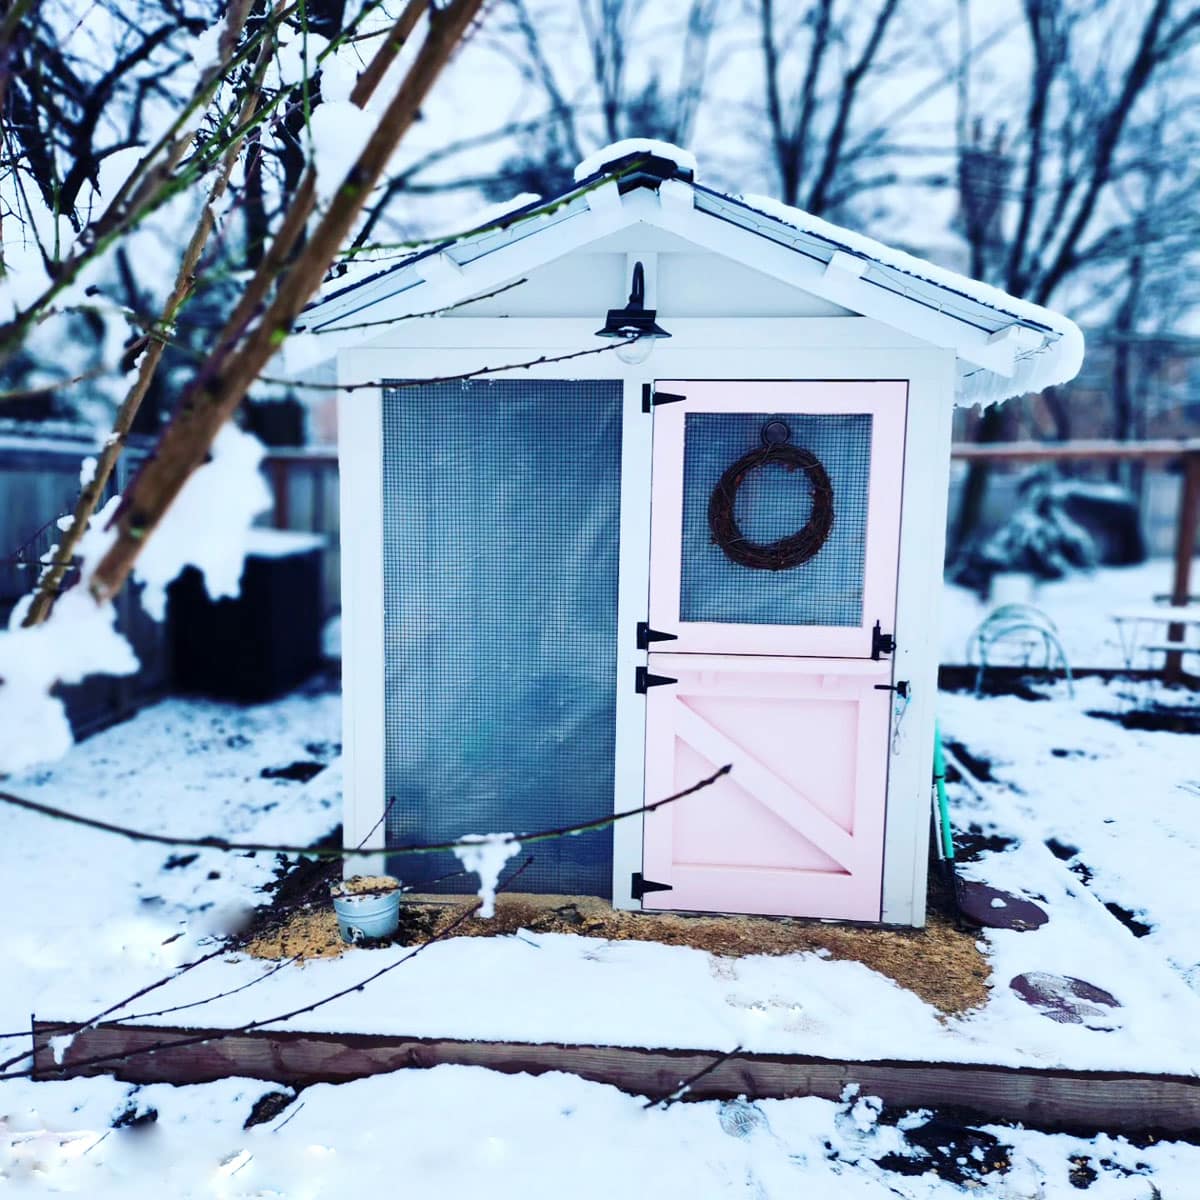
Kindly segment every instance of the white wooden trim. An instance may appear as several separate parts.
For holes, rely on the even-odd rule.
[[[634,691],[636,667],[647,663],[647,653],[636,648],[636,625],[647,618],[650,558],[649,554],[652,432],[653,418],[641,411],[642,383],[653,382],[645,363],[624,380],[622,433],[616,696],[616,730],[614,814],[635,809],[644,804],[644,776],[646,699]],[[631,874],[642,871],[644,818],[636,817],[616,822],[613,827],[613,866],[612,901],[614,908],[638,910],[643,906],[630,895]]]
[[[843,271],[826,272],[826,263],[765,239],[732,223],[716,221],[698,210],[672,210],[666,214],[657,206],[640,206],[638,215],[647,223],[671,232],[715,253],[722,254],[791,285],[862,314],[883,321],[935,345],[955,349],[962,358],[1003,375],[1012,375],[1014,357],[1010,346],[989,344],[989,335],[959,317],[938,311]]]
[[[940,646],[940,610],[950,463],[950,440],[955,367],[954,352],[929,350],[906,357],[909,390],[895,631],[894,680],[907,680],[911,689],[908,701],[896,700],[901,713],[894,709],[885,840],[882,914],[884,922],[919,926],[925,924],[925,899],[931,805],[933,734],[937,708],[937,676]]]
[[[343,787],[343,845],[384,848],[387,834],[381,819],[385,809],[384,648],[382,462],[382,393],[377,389],[339,394],[339,477],[341,524]],[[377,874],[384,870],[385,858],[380,857],[345,859],[345,874]],[[338,361],[339,382],[355,370],[343,354]]]
[[[663,204],[658,195],[639,190],[623,196],[619,205],[599,204],[470,262],[456,275],[430,268],[435,278],[401,292],[405,299],[393,300],[390,290],[400,285],[388,275],[326,302],[311,315],[317,329],[348,324],[378,304],[389,304],[395,315],[451,305],[513,280],[546,263],[639,222],[675,234],[701,248],[738,261],[784,283],[903,330],[929,344],[955,349],[964,360],[1010,378],[1016,369],[1012,342],[993,342],[989,333],[972,325],[968,319],[935,309],[901,293],[871,284],[862,273],[827,268],[826,262],[773,242],[743,228],[673,201]],[[348,337],[333,338],[330,345],[350,345],[362,336],[346,330]],[[1038,330],[1029,331],[1041,346],[1048,340]]]
[[[859,348],[929,349],[928,342],[869,318],[856,316],[766,317],[710,318],[661,316],[672,338],[657,344],[649,361],[677,355],[682,348],[725,349],[731,356],[746,349]],[[436,319],[402,322],[385,328],[370,343],[342,353],[357,366],[384,360],[395,374],[395,356],[379,361],[373,354],[403,348],[442,348],[466,355],[473,349],[532,349],[541,353],[596,348],[603,344],[594,333],[604,322],[604,313],[598,311],[595,317],[491,317],[447,316]],[[574,372],[589,363],[607,363],[615,354],[600,354],[558,366],[559,372]],[[628,272],[624,281],[625,295],[618,296],[618,307],[625,302],[629,283]],[[658,378],[666,377],[662,368],[655,367]],[[749,372],[743,356],[740,370]]]

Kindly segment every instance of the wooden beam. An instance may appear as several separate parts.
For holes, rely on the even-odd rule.
[[[1200,453],[1200,439],[1176,440],[1163,439],[1138,442],[1128,442],[1098,439],[1073,441],[1064,443],[1019,442],[980,444],[955,443],[952,448],[952,457],[967,461],[1012,462],[1032,462],[1080,460],[1108,461],[1123,460],[1164,462]]]
[[[201,1083],[238,1075],[300,1086],[321,1082],[338,1083],[405,1068],[426,1068],[444,1064],[472,1065],[506,1073],[564,1071],[641,1096],[664,1097],[714,1062],[720,1052],[585,1045],[538,1044],[287,1031],[259,1031],[230,1034],[226,1031],[104,1024],[80,1032],[57,1064],[48,1039],[66,1026],[62,1023],[34,1021],[34,1077],[43,1080],[110,1073],[127,1082]],[[954,1106],[993,1120],[1015,1121],[1047,1129],[1124,1133],[1151,1130],[1191,1135],[1200,1132],[1200,1077],[1002,1067],[997,1065],[892,1061],[845,1062],[807,1056],[740,1053],[730,1057],[695,1082],[688,1094],[691,1099],[820,1097],[836,1101],[849,1083],[891,1105],[912,1108]]]
[[[1200,449],[1185,456],[1179,511],[1171,602],[1173,606],[1186,607],[1191,599],[1190,578],[1192,562],[1200,529]],[[1165,657],[1163,674],[1166,681],[1172,683],[1181,682],[1183,674],[1183,652],[1170,650]],[[1168,642],[1181,642],[1186,632],[1183,625],[1173,624],[1168,627]]]

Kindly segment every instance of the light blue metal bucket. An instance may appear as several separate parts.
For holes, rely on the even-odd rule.
[[[364,940],[384,938],[394,934],[398,927],[401,892],[398,888],[389,892],[342,895],[333,896],[333,905],[341,937],[344,942],[353,943]]]

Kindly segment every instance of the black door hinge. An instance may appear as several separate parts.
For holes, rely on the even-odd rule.
[[[909,688],[910,686],[908,681],[901,680],[892,685],[888,685],[882,684],[874,685],[874,690],[883,690],[894,691],[902,698],[907,699],[909,696]]]
[[[635,691],[639,694],[645,694],[650,687],[659,686],[677,683],[677,679],[665,676],[651,674],[645,666],[637,666],[635,674]]]
[[[647,650],[651,643],[674,640],[678,640],[678,636],[668,633],[652,629],[648,622],[638,622],[636,628],[636,645],[639,650]]]
[[[686,396],[666,392],[656,391],[650,383],[642,384],[642,412],[648,414],[652,412],[653,407],[665,404],[686,401]]]
[[[896,642],[893,635],[882,633],[881,624],[877,619],[872,632],[872,639],[871,658],[876,661],[880,659],[881,654],[893,654],[896,648]]]
[[[634,900],[641,900],[648,893],[674,890],[672,885],[645,879],[639,871],[631,874],[631,895]]]

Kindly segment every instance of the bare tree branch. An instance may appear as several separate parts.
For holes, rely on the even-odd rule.
[[[378,856],[382,851],[360,847],[331,849],[269,843],[237,842],[214,836],[196,838],[159,834],[93,818],[28,799],[0,790],[0,802],[72,824],[126,837],[133,841],[172,846],[219,850],[225,852],[263,852],[304,855],[310,857],[340,859]],[[668,797],[636,808],[602,818],[523,835],[508,834],[496,839],[499,845],[525,845],[607,828],[620,821],[647,814],[710,786],[733,769],[730,765],[725,765],[699,782]],[[446,842],[386,848],[383,853],[397,857],[448,852],[472,843],[455,840]]]

